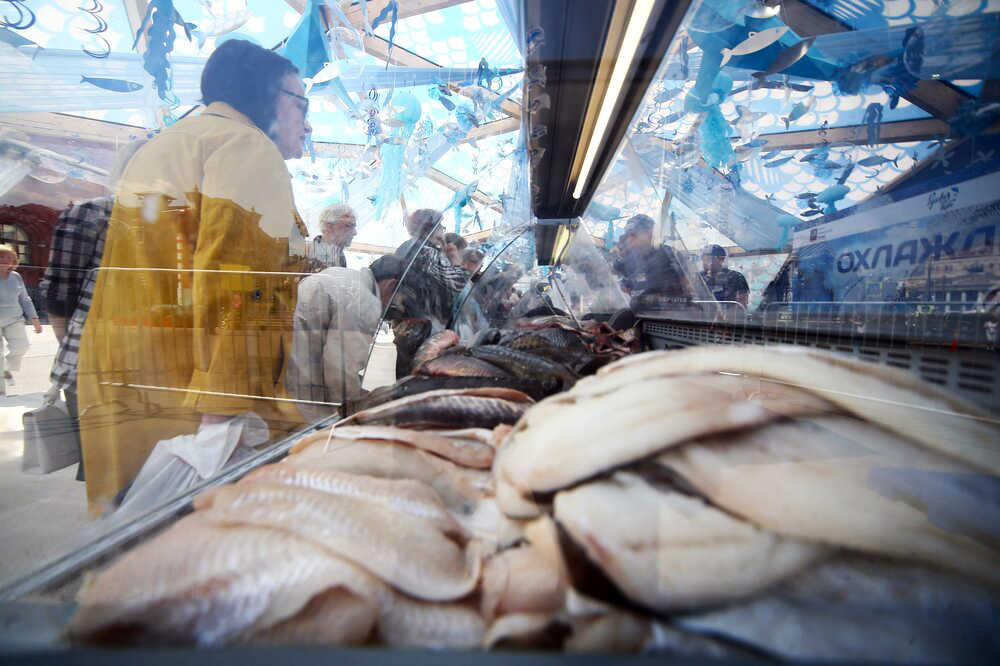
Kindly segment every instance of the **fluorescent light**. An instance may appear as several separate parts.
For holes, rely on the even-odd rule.
[[[627,26],[602,103],[573,194],[574,199],[580,198],[596,157],[597,151],[610,120],[611,114],[619,96],[627,73],[632,63],[650,13],[656,0],[636,0],[630,14]]]

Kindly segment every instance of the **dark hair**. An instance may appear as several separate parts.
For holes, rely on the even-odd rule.
[[[711,244],[706,247],[702,252],[702,256],[723,257],[723,258],[727,256],[725,249],[720,246],[716,244]]]
[[[389,279],[399,279],[405,268],[405,261],[399,257],[391,255],[385,255],[374,261],[369,267],[377,283],[378,282]]]
[[[202,101],[207,105],[217,101],[225,102],[248,117],[255,125],[266,133],[276,117],[276,101],[281,89],[283,79],[289,74],[298,74],[298,70],[288,59],[248,41],[233,39],[225,42],[214,51],[204,67],[201,78]]]
[[[445,233],[445,238],[446,242],[455,246],[459,250],[464,250],[467,246],[467,241],[463,237],[456,233],[452,232]]]
[[[649,230],[651,231],[654,225],[654,221],[650,216],[643,214],[637,214],[629,219],[626,224],[625,231],[625,235],[642,231]]]

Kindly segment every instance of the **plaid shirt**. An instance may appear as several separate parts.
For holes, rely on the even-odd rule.
[[[84,325],[91,303],[103,252],[108,223],[112,211],[113,201],[112,197],[100,197],[72,207],[63,213],[58,222],[52,241],[49,263],[44,275],[43,290],[51,313],[70,318],[65,338],[61,342],[49,378],[63,389],[75,390],[78,353]]]

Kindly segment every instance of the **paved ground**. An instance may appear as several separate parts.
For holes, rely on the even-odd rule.
[[[57,348],[57,342],[50,326],[44,326],[41,334],[28,333],[32,345],[22,363],[21,371],[14,373],[16,384],[7,387],[7,396],[0,396],[0,535],[0,584],[32,571],[46,560],[84,542],[89,522],[86,515],[85,493],[83,484],[74,480],[76,470],[75,465],[47,475],[29,475],[21,473],[21,459],[23,448],[22,416],[25,411],[40,406],[43,393],[49,388],[48,374]]]

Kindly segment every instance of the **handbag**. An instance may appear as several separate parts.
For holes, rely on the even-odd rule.
[[[54,384],[45,395],[41,407],[25,412],[22,417],[24,442],[21,471],[27,474],[47,474],[80,462],[80,443],[78,430],[76,424],[69,414],[64,401],[58,397],[59,387]]]

